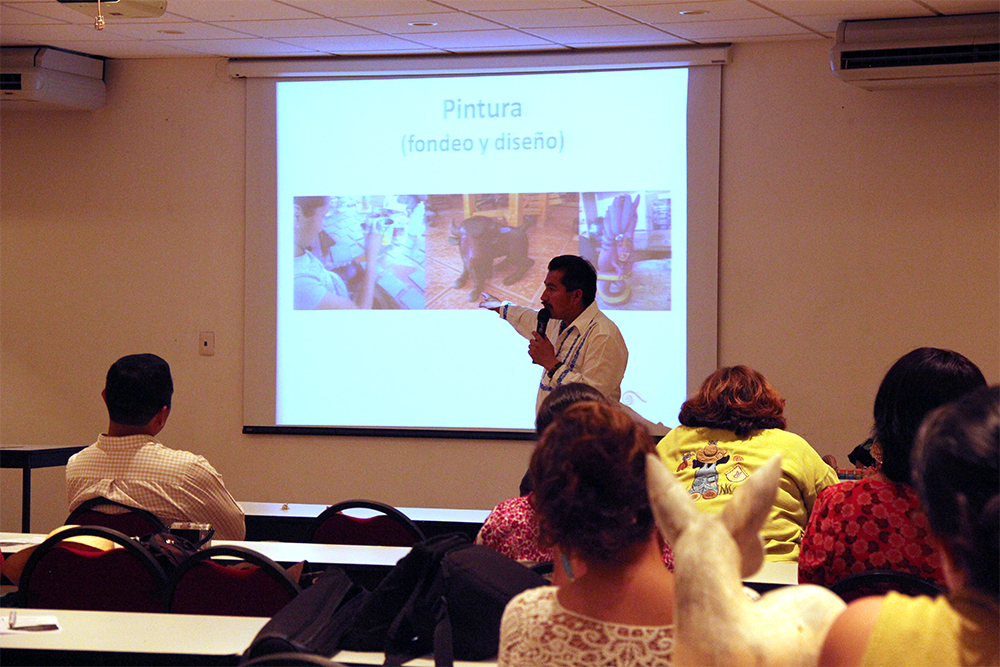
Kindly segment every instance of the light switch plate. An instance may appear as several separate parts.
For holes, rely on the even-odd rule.
[[[199,332],[199,354],[203,356],[211,356],[215,354],[215,337],[214,332],[207,331]]]

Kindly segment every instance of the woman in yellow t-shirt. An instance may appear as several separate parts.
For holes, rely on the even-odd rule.
[[[943,550],[944,569],[950,592],[937,598],[904,596],[896,593],[864,598],[851,603],[834,623],[825,640],[819,664],[829,666],[885,665],[900,666],[994,666],[1000,664],[998,609],[1000,598],[1000,472],[998,468],[1000,432],[1000,387],[981,388],[928,414],[917,436],[912,456],[913,481],[928,516],[931,529]]]
[[[698,392],[682,404],[679,416],[680,426],[670,431],[657,446],[657,452],[666,465],[688,489],[699,511],[720,512],[737,487],[776,453],[781,456],[782,476],[772,512],[762,529],[767,560],[794,561],[798,558],[800,542],[812,506],[820,490],[839,481],[836,473],[803,438],[785,430],[786,422],[783,413],[784,400],[762,374],[744,365],[719,369],[706,378]]]

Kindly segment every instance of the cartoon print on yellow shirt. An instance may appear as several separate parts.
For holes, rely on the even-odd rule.
[[[677,468],[677,473],[685,469],[690,463],[695,469],[695,477],[689,492],[693,500],[698,500],[703,498],[707,500],[715,498],[719,495],[719,486],[718,465],[727,463],[730,459],[730,455],[728,451],[718,447],[718,441],[711,441],[697,452],[684,454],[682,461]],[[736,481],[740,481],[746,474],[741,465],[737,465],[734,470],[738,469]]]

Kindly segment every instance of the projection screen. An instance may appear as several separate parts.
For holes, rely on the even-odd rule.
[[[592,262],[599,272],[598,306],[619,326],[630,352],[621,401],[661,431],[675,424],[681,401],[716,365],[719,113],[721,68],[729,51],[719,48],[411,58],[230,62],[231,74],[247,77],[246,321],[244,379],[244,432],[530,438],[541,367],[531,364],[526,341],[494,313],[479,307],[480,293],[537,309],[549,258],[576,253]]]

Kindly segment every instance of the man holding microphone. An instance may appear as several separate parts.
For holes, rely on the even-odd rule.
[[[607,398],[617,402],[621,395],[621,383],[627,364],[628,350],[616,325],[596,305],[597,273],[587,260],[575,255],[561,255],[550,260],[541,298],[543,309],[539,311],[507,303],[490,302],[485,294],[481,306],[496,312],[513,326],[517,332],[529,340],[528,353],[533,362],[544,369],[539,386],[536,404],[536,412],[544,399],[555,387],[572,382],[581,382],[596,388]]]

